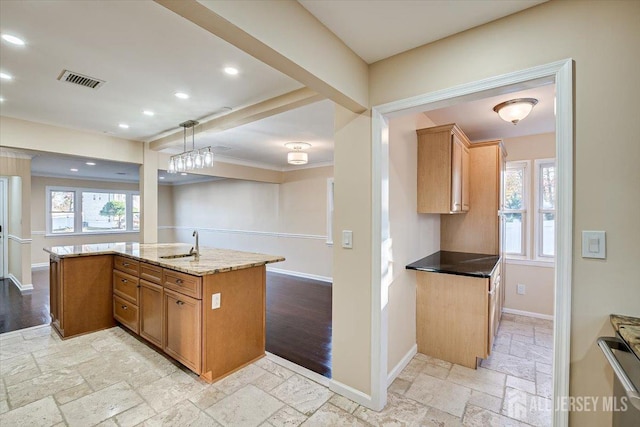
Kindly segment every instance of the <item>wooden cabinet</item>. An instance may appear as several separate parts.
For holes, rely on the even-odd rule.
[[[201,373],[201,301],[183,294],[165,288],[164,293],[164,316],[165,320],[164,351],[172,357],[182,363],[193,371],[199,374]]]
[[[462,213],[470,210],[469,169],[469,150],[470,142],[464,133],[454,124],[417,130],[418,141],[417,198],[418,213]]]
[[[139,332],[141,336],[160,348],[164,347],[163,335],[164,319],[163,301],[164,295],[164,291],[162,286],[140,279],[140,299],[139,303],[140,315],[140,321]]]
[[[124,326],[128,328],[137,334],[139,331],[139,311],[137,305],[114,294],[113,299],[113,317]]]
[[[500,285],[500,265],[498,265],[490,278],[483,278],[421,271],[417,271],[417,305],[416,322],[418,352],[446,361],[475,369],[477,364],[477,358],[485,358],[489,356],[498,324],[498,311],[497,297]]]
[[[53,327],[63,339],[115,326],[112,310],[112,283],[113,255],[97,255],[96,256],[59,258],[55,256],[50,256],[50,304]]]

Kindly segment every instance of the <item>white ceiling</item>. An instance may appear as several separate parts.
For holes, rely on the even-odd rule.
[[[543,0],[419,0],[372,1],[352,0],[331,1],[322,0],[298,0],[301,4],[337,36],[358,55],[369,64],[388,57],[498,19],[547,1]]]
[[[22,37],[28,43],[24,48],[0,42],[0,70],[15,75],[13,81],[0,81],[0,115],[142,141],[149,140],[169,130],[180,130],[178,124],[186,120],[205,118],[225,113],[225,107],[236,109],[300,88],[301,84],[264,64],[152,1],[6,1],[0,0],[0,31]],[[467,1],[328,1],[300,0],[302,4],[366,61],[371,62],[538,4],[541,0]],[[322,165],[333,161],[333,103],[324,101],[219,133],[196,133],[196,146],[212,145],[220,160],[257,165],[281,170],[287,168],[285,142],[304,141],[313,144],[309,150],[310,166]],[[77,176],[68,171],[78,159],[39,155],[34,160],[34,173]],[[107,81],[98,91],[73,85],[56,80],[65,69]],[[86,178],[111,179],[122,168],[132,168],[130,176],[137,172],[137,166],[106,163],[87,172]],[[230,65],[240,69],[239,76],[228,76],[221,70]],[[187,100],[177,99],[173,94],[182,90],[192,96]],[[144,109],[155,111],[153,118],[142,115]],[[181,144],[165,151],[172,153],[181,151]],[[119,129],[118,123],[128,123],[130,129]],[[185,180],[175,174],[166,180]],[[469,115],[461,113],[463,117],[452,121],[468,120]],[[453,112],[442,112],[442,117],[452,117]]]

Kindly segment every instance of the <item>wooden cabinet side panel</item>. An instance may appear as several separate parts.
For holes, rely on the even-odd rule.
[[[418,352],[475,369],[476,365],[476,357],[486,357],[488,334],[488,279],[424,272],[417,272],[417,338]]]
[[[469,185],[470,209],[465,215],[441,215],[441,239],[440,244],[441,250],[499,255],[499,219],[498,215],[500,192],[498,191],[500,184],[499,146],[497,144],[472,147],[469,151]]]
[[[203,373],[209,381],[215,380],[265,355],[266,311],[266,275],[264,266],[251,268],[204,276],[203,303]],[[212,294],[220,293],[221,308],[212,309]]]
[[[112,255],[98,255],[94,256],[65,258],[60,261],[62,284],[62,304],[64,323],[63,329],[65,338],[115,326],[115,322],[112,313],[113,306],[112,299],[112,272],[113,266]]]
[[[419,134],[418,138],[417,201],[417,208],[419,213],[449,213],[451,205],[451,162],[452,138],[450,130],[441,132],[425,134]]]

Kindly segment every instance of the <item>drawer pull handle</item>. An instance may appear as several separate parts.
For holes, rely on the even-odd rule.
[[[176,284],[181,285],[183,282],[183,280],[178,278],[177,280],[176,278]]]
[[[123,261],[122,266],[127,267],[131,264],[124,262]]]
[[[121,307],[123,310],[127,310],[128,307],[126,305],[122,305]]]
[[[177,299],[176,304],[182,306],[180,305],[184,305],[184,302],[179,300],[178,301]]]
[[[127,283],[127,279],[121,279],[122,284],[123,283]]]

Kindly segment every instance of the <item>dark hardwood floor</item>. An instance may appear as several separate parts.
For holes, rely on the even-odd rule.
[[[267,316],[266,350],[281,357],[329,378],[331,377],[332,298],[332,285],[328,283],[270,272],[267,275]],[[0,280],[0,333],[8,332],[34,326],[50,323],[49,308],[49,280],[48,269],[32,271],[34,290],[22,295],[8,279]]]
[[[329,378],[331,377],[332,303],[332,285],[328,283],[270,272],[267,276],[267,319],[266,350],[281,357]]]
[[[32,273],[33,290],[21,294],[17,287],[7,279],[0,279],[0,333],[7,332],[50,323],[49,290],[49,280],[48,269],[43,270],[34,270]]]

